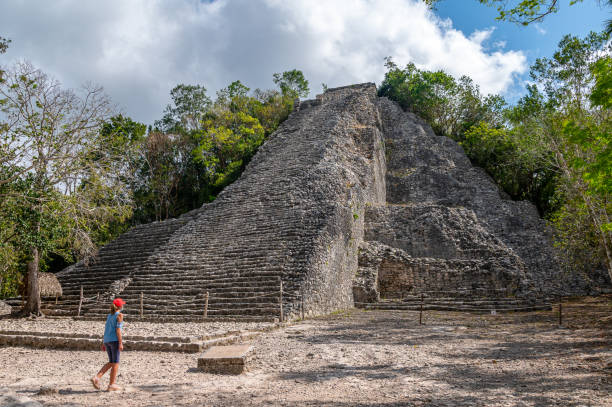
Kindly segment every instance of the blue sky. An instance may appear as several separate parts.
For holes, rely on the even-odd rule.
[[[508,22],[495,20],[498,14],[496,8],[483,5],[476,0],[441,0],[436,7],[435,13],[442,18],[448,18],[452,20],[453,26],[467,34],[476,30],[481,30],[493,27],[494,31],[488,44],[493,47],[494,42],[505,41],[505,49],[520,50],[526,55],[528,65],[532,65],[538,57],[551,57],[555,51],[560,40],[566,34],[583,37],[591,31],[603,31],[604,21],[612,17],[611,13],[612,9],[599,6],[597,0],[585,0],[581,3],[569,6],[569,0],[560,0],[559,12],[547,15],[541,23],[522,26]],[[523,92],[524,88],[522,81],[528,78],[528,72],[521,75],[507,94],[507,98],[513,100]]]
[[[471,32],[477,29],[484,29],[488,27],[495,27],[493,38],[497,40],[507,41],[508,47],[514,49],[521,49],[527,51],[528,59],[551,55],[564,34],[583,36],[592,31],[602,31],[605,20],[612,17],[605,7],[601,8],[596,0],[586,0],[573,6],[569,6],[567,1],[561,1],[560,10],[556,13],[546,16],[541,23],[522,26],[512,23],[495,20],[498,14],[496,8],[483,5],[476,0],[442,0],[436,7],[436,14],[443,18],[449,18],[453,21],[453,25],[465,33]]]
[[[120,111],[136,120],[149,124],[160,117],[169,99],[169,91],[179,83],[204,85],[212,98],[218,90],[238,79],[251,88],[273,89],[272,73],[293,69],[301,69],[310,83],[311,97],[322,91],[322,82],[331,87],[363,82],[381,82],[385,74],[384,57],[391,56],[400,67],[412,61],[421,69],[436,70],[441,69],[455,76],[468,75],[479,85],[483,93],[500,93],[512,102],[522,94],[529,67],[537,57],[551,55],[563,34],[570,33],[582,36],[592,29],[600,30],[609,13],[598,8],[596,0],[588,0],[571,7],[563,0],[558,14],[548,16],[541,25],[524,27],[495,20],[496,10],[479,4],[477,0],[442,0],[433,13],[419,0],[118,0],[93,1],[1,0],[0,5],[0,36],[12,39],[8,52],[0,57],[0,65],[7,67],[19,60],[27,60],[61,82],[64,87],[76,89],[86,81],[102,85]]]

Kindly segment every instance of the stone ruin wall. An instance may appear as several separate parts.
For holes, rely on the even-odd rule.
[[[353,307],[353,281],[358,265],[358,246],[363,239],[366,207],[384,205],[386,193],[385,186],[385,173],[384,140],[375,101],[375,87],[372,83],[333,89],[311,101],[302,102],[299,108],[300,114],[310,116],[317,112],[320,116],[311,121],[313,127],[302,127],[303,131],[322,135],[325,152],[315,171],[325,172],[325,179],[315,189],[334,189],[331,199],[322,197],[315,199],[315,205],[327,206],[333,215],[328,218],[312,248],[308,268],[301,270],[304,274],[299,289],[304,293],[306,313],[314,315],[345,308]],[[294,314],[299,314],[297,301],[292,306]],[[313,184],[303,185],[304,190],[313,189]],[[283,137],[282,128],[275,137]]]
[[[354,290],[355,302],[372,302],[384,298],[400,298],[405,295],[425,293],[435,297],[499,297],[514,296],[534,299],[586,291],[586,281],[563,271],[553,251],[550,233],[532,203],[512,201],[483,170],[472,165],[460,145],[446,137],[436,136],[429,125],[413,114],[402,111],[398,105],[382,97],[377,101],[386,145],[386,206],[370,209],[366,214],[365,238],[361,245],[360,264]]]

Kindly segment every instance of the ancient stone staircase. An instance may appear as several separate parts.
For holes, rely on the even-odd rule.
[[[128,302],[124,311],[132,316],[139,316],[141,297],[143,301],[142,311],[144,316],[185,317],[203,318],[206,305],[206,293],[209,293],[206,314],[208,318],[232,318],[249,316],[251,320],[260,319],[268,320],[279,315],[280,283],[280,271],[271,267],[263,271],[262,263],[266,262],[272,251],[260,247],[259,252],[240,250],[224,247],[226,256],[232,256],[241,271],[224,271],[223,257],[214,254],[222,251],[222,247],[212,235],[195,231],[180,231],[186,234],[197,234],[201,243],[207,243],[206,255],[181,257],[181,262],[173,256],[174,250],[180,250],[181,240],[173,241],[171,236],[193,219],[194,214],[187,217],[137,227],[101,250],[98,260],[78,274],[70,271],[57,275],[66,292],[58,306],[51,304],[54,314],[76,315],[79,304],[81,286],[86,300],[82,304],[80,316],[101,317],[107,313],[111,298],[119,296]],[[151,255],[163,244],[168,245],[167,251],[172,254],[167,257]],[[113,283],[124,280],[124,287],[114,291],[110,288]],[[269,239],[271,244],[279,241],[277,237]],[[260,237],[265,235],[265,231],[261,231]],[[196,251],[197,242],[193,242]],[[167,271],[172,266],[172,273]],[[207,224],[212,220],[206,219]]]
[[[136,226],[123,234],[116,240],[101,248],[97,258],[89,264],[79,263],[70,267],[57,275],[63,289],[63,295],[56,305],[53,300],[43,302],[43,307],[49,315],[76,315],[80,299],[80,291],[82,286],[85,299],[82,305],[83,314],[96,303],[105,304],[105,314],[111,299],[122,292],[120,286],[113,290],[112,285],[129,275],[129,271],[138,267],[160,246],[165,243],[176,230],[188,222],[189,216],[182,218]]]

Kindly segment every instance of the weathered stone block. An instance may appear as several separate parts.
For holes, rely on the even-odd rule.
[[[202,355],[198,360],[198,368],[203,371],[208,373],[223,374],[240,374],[246,371],[248,362],[253,350],[252,346],[248,345],[231,345],[227,346],[213,346]]]

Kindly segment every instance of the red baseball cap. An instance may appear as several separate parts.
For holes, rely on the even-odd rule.
[[[115,298],[113,301],[113,304],[118,307],[120,308],[123,307],[124,303],[125,305],[126,303],[123,299],[119,298]]]

